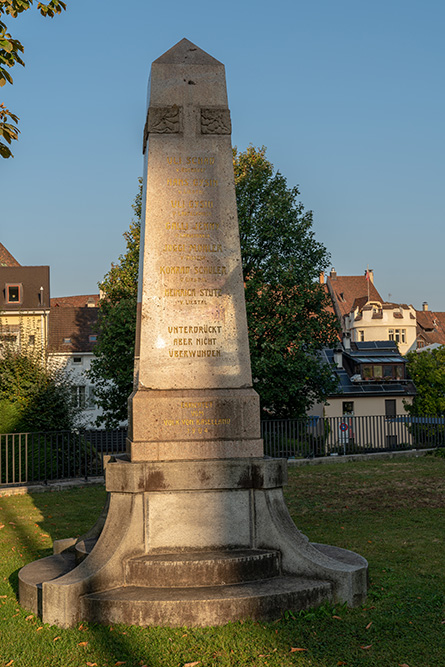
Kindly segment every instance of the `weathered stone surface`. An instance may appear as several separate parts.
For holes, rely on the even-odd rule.
[[[148,116],[144,140],[145,162],[136,351],[135,391],[129,402],[130,421],[128,451],[132,461],[157,460],[210,459],[263,456],[263,449],[259,431],[259,401],[252,387],[230,135],[231,126],[227,100],[224,66],[187,40],[183,40],[152,64]]]
[[[82,615],[94,622],[110,624],[123,623],[145,626],[153,625],[174,627],[181,626],[215,626],[248,617],[260,620],[273,620],[282,616],[283,610],[298,610],[319,605],[325,601],[333,601],[330,582],[292,577],[277,577],[271,579],[236,585],[195,588],[151,588],[127,586],[112,590],[86,595],[82,600]]]
[[[108,464],[106,478],[106,487],[109,492],[134,493],[160,491],[199,491],[223,489],[229,490],[263,488],[262,489],[282,487],[287,481],[287,468],[285,459],[240,459],[207,461],[203,460],[191,461],[157,461],[136,463],[118,459]]]
[[[221,586],[240,583],[279,576],[281,572],[280,563],[280,553],[275,551],[246,549],[242,550],[200,551],[147,555],[131,559],[126,564],[125,585],[143,586],[161,588]]]

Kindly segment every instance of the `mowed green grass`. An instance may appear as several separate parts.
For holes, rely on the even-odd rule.
[[[368,559],[370,566],[370,588],[367,603],[358,609],[328,606],[295,615],[286,613],[274,623],[264,624],[248,621],[215,628],[193,629],[145,628],[120,626],[104,627],[83,623],[70,630],[45,625],[17,603],[17,572],[25,563],[50,554],[53,539],[78,535],[90,527],[100,512],[106,495],[101,487],[25,496],[0,497],[0,667],[76,666],[179,667],[189,664],[201,667],[236,665],[263,666],[362,667],[445,667],[445,460],[429,456],[416,459],[324,465],[290,469],[286,496],[291,514],[298,527],[313,541],[329,543],[357,551]]]

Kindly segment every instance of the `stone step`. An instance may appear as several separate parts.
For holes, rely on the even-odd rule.
[[[143,626],[215,626],[245,618],[260,620],[273,620],[280,617],[285,609],[294,611],[319,605],[327,600],[332,601],[332,587],[329,582],[298,577],[275,577],[271,579],[234,585],[185,588],[154,588],[135,586],[126,586],[86,595],[81,598],[81,617],[97,623],[108,624],[120,623]]]
[[[280,552],[271,550],[242,549],[221,551],[150,554],[128,560],[125,567],[125,585],[170,588],[196,586],[205,587],[232,584],[276,577],[280,574]]]

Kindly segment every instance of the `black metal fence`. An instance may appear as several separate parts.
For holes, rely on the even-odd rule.
[[[315,417],[295,420],[269,420],[261,422],[261,435],[264,441],[264,454],[271,457],[302,458],[425,448],[432,447],[445,447],[445,417],[436,418],[402,415],[390,417],[382,416],[319,418]],[[94,477],[104,475],[104,456],[125,452],[126,446],[127,428],[112,430],[89,430],[73,433],[69,432],[0,434],[0,486],[36,483],[47,483],[54,480]]]
[[[125,452],[127,429],[118,429],[114,430],[96,430],[73,432],[67,432],[0,434],[0,485],[28,484],[35,482],[46,483],[54,480],[76,478],[86,478],[103,475],[104,455]]]
[[[445,446],[445,417],[414,417],[406,415],[388,417],[383,415],[376,416],[351,416],[324,418],[315,417],[298,420],[270,420],[261,422],[261,434],[264,441],[265,455],[273,457],[302,458],[402,450]]]

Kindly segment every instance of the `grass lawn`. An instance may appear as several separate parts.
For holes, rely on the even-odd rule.
[[[84,623],[68,631],[44,624],[17,604],[18,571],[25,563],[50,554],[53,540],[80,534],[90,527],[100,512],[106,494],[101,487],[23,496],[0,497],[0,667],[80,666],[171,667],[213,667],[226,665],[325,667],[445,667],[445,459],[429,456],[416,459],[324,465],[290,469],[286,496],[291,514],[298,527],[314,541],[334,544],[357,551],[368,559],[370,566],[370,587],[367,604],[357,609],[328,606],[295,615],[288,613],[274,623],[262,624],[247,621],[216,628],[193,629],[145,628],[120,626],[104,627]]]

